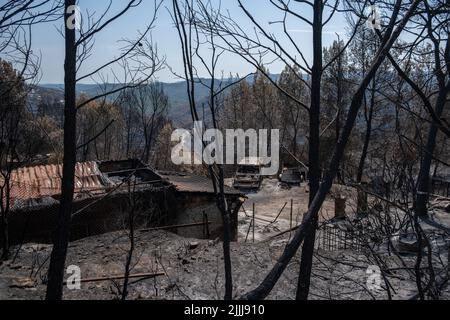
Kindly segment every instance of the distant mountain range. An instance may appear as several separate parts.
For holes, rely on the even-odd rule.
[[[173,121],[175,125],[184,127],[191,125],[191,117],[188,98],[186,81],[170,83],[162,83],[165,92],[169,98],[170,107],[169,114],[169,118]],[[35,101],[39,95],[53,95],[55,99],[60,100],[64,98],[64,84],[41,84],[35,88],[33,95]],[[103,92],[105,89],[109,91],[120,86],[119,84],[108,84],[104,85],[90,84],[78,84],[76,89],[78,95],[84,94],[91,97]],[[196,83],[195,88],[196,96],[198,107],[198,111],[202,113],[202,103],[207,103],[209,95],[208,86],[212,79],[201,79],[206,86],[200,83]],[[225,87],[237,79],[232,80],[215,80],[217,88],[220,86]],[[205,107],[205,117],[209,116],[209,108]],[[249,83],[253,83],[253,76],[249,76],[247,80]],[[276,81],[280,75],[271,75],[272,79]],[[114,100],[118,94],[109,96],[109,100]],[[231,85],[225,92],[230,91]]]

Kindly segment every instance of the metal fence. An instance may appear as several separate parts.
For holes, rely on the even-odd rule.
[[[346,230],[342,228],[336,224],[328,223],[320,226],[316,233],[316,249],[321,249],[327,251],[349,250],[358,251],[363,251],[363,236],[361,231],[350,230]]]

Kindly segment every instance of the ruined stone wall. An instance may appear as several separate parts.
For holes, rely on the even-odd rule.
[[[169,205],[172,201],[173,193],[168,191],[136,191],[134,198],[130,199],[130,195],[126,193],[113,194],[103,199],[96,198],[79,200],[75,202],[75,212],[83,209],[80,213],[73,216],[71,227],[71,241],[104,233],[128,228],[128,219],[131,209],[134,205],[135,223],[135,228],[144,228],[156,225],[164,225],[174,218],[176,212],[171,210]],[[56,203],[50,206],[39,207],[17,210],[11,213],[9,219],[9,231],[11,244],[15,244],[32,242],[47,243],[52,243],[52,232],[55,225],[59,205]]]
[[[172,231],[182,236],[203,239],[208,238],[213,239],[222,237],[223,230],[221,214],[216,205],[215,195],[206,193],[179,193],[170,188],[158,192],[146,190],[136,191],[134,198],[127,193],[116,193],[104,198],[91,198],[75,201],[75,212],[84,209],[80,213],[73,216],[71,227],[71,241],[109,232],[127,229],[130,210],[134,205],[135,223],[135,229],[172,225],[189,224],[203,221],[203,213],[207,215],[209,223],[209,238],[205,232],[204,226],[198,226],[176,229]],[[17,210],[10,214],[9,225],[10,242],[12,245],[31,242],[46,243],[52,243],[52,234],[58,212],[59,205],[56,201],[53,205]],[[238,197],[233,197],[229,202],[234,210],[231,217],[231,225],[232,239],[236,240],[237,234],[237,212],[241,206]]]
[[[205,233],[204,226],[198,226],[179,228],[174,232],[184,237],[203,239],[207,238],[211,239],[222,238],[223,232],[223,224],[221,214],[216,204],[216,198],[214,194],[198,193],[183,193],[178,195],[176,209],[177,213],[174,222],[177,225],[195,223],[200,223],[204,222],[203,214],[206,214],[208,222],[211,222],[208,226],[209,230],[209,237]],[[236,197],[231,197],[228,201],[233,210],[231,217],[231,237],[234,241],[237,240],[237,213],[241,205],[240,200]]]

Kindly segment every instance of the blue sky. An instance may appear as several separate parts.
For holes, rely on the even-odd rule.
[[[154,0],[144,0],[141,5],[131,11],[97,35],[94,49],[92,55],[80,71],[80,75],[86,72],[116,56],[121,45],[117,41],[123,38],[135,38],[139,29],[143,31],[154,11]],[[64,40],[58,30],[63,25],[61,21],[35,26],[33,32],[33,51],[41,53],[42,57],[41,69],[42,73],[41,83],[63,83]],[[158,47],[159,54],[166,57],[167,63],[177,72],[182,73],[182,60],[176,31],[168,11],[171,7],[172,0],[165,0],[159,11],[155,27],[152,33],[153,41]],[[269,25],[269,21],[277,21],[281,16],[268,0],[242,0],[246,6],[263,25],[276,31],[281,26]],[[307,58],[311,58],[311,34],[306,24],[302,23],[297,20],[291,20],[289,26],[292,30],[292,36]],[[223,58],[220,64],[220,69],[226,76],[230,73],[244,75],[253,71],[253,67],[249,65],[241,58],[227,53]],[[343,17],[337,16],[325,27],[324,38],[324,46],[330,45],[337,37],[336,33],[340,34],[341,38],[345,38],[345,23]],[[229,10],[231,15],[243,28],[251,30],[251,23],[238,6],[236,0],[222,0],[221,6],[223,10]],[[92,13],[101,14],[108,4],[110,0],[80,0],[79,5],[84,16],[87,9]],[[158,81],[171,82],[180,80],[167,68],[157,74]],[[126,1],[114,0],[111,13],[117,12],[126,5]],[[284,66],[280,61],[270,66],[270,72],[275,73],[280,73]],[[298,11],[308,17],[310,9],[304,5],[298,7]],[[282,36],[281,41],[288,45],[287,39]],[[83,83],[90,83],[86,79]],[[201,77],[207,74],[200,74]],[[217,4],[218,0],[214,0]]]

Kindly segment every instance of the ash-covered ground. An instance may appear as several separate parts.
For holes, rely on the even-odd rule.
[[[223,292],[223,266],[221,242],[182,238],[172,233],[160,231],[138,232],[136,236],[136,247],[133,257],[131,274],[162,272],[166,275],[147,280],[131,279],[128,299],[221,299]],[[388,299],[382,281],[380,289],[370,290],[368,267],[374,263],[366,255],[348,250],[329,252],[318,250],[315,255],[310,299]],[[3,264],[0,268],[0,299],[43,299],[45,294],[45,280],[51,246],[28,244],[22,247],[14,263],[10,262]],[[129,246],[129,238],[125,232],[116,232],[81,240],[70,244],[67,264],[80,266],[82,279],[121,275],[124,273],[126,257]],[[237,299],[244,293],[258,285],[274,264],[284,248],[287,237],[268,242],[258,243],[233,243],[231,252],[233,268],[234,295]],[[81,290],[64,290],[64,299],[119,299],[122,280],[82,283]],[[408,299],[417,292],[414,280],[411,274],[401,269],[400,261],[393,255],[384,259],[392,270],[389,279],[392,286],[391,292],[394,299]],[[299,256],[293,259],[270,295],[267,299],[294,299],[299,265]],[[442,300],[450,298],[450,293],[447,286],[441,296]],[[414,255],[404,258],[413,266],[415,259]]]
[[[130,280],[128,300],[190,299],[223,299],[224,285],[222,242],[215,240],[186,239],[166,231],[136,231],[131,274],[156,273],[160,272],[165,274],[151,279],[135,278]],[[297,187],[287,190],[279,188],[275,181],[266,181],[261,192],[249,195],[245,205],[246,213],[240,212],[239,241],[231,244],[233,273],[234,298],[238,298],[243,294],[256,287],[274,265],[284,249],[292,234],[288,233],[274,238],[277,233],[288,229],[290,225],[290,199],[294,199],[295,224],[299,222],[306,207],[308,193],[304,187]],[[373,266],[377,264],[372,252],[348,250],[326,251],[320,248],[315,252],[310,299],[388,299],[387,285],[392,299],[408,299],[418,294],[413,269],[416,259],[416,254],[397,255],[381,248],[377,255],[382,261],[386,278],[373,276]],[[45,284],[51,246],[39,244],[25,244],[13,249],[13,258],[0,266],[0,299],[43,299],[45,295]],[[80,267],[82,279],[88,279],[119,276],[124,274],[126,258],[130,247],[128,232],[121,231],[79,240],[70,244],[66,266],[74,265]],[[119,299],[123,280],[107,280],[95,282],[82,283],[80,290],[64,289],[64,299],[102,300]],[[294,299],[300,258],[296,255],[267,299]],[[435,276],[439,279],[444,279],[449,270],[441,268],[449,261],[445,240],[434,243],[440,251],[432,257],[435,267]],[[446,212],[448,204],[444,200],[433,203],[431,222],[448,226],[450,213]],[[250,227],[252,202],[256,203],[256,216],[262,220],[257,220],[255,226],[255,242],[253,243],[253,231]],[[450,287],[444,282],[440,291],[439,299],[450,299]],[[326,201],[322,214],[333,211],[332,197]],[[432,223],[424,224],[424,228],[446,233]],[[266,222],[273,220],[287,201],[287,206],[275,223]],[[251,229],[246,243],[245,238]],[[425,255],[423,264],[428,260]],[[347,210],[353,210],[350,204]]]
[[[246,195],[247,199],[243,205],[239,213],[239,241],[245,242],[245,240],[253,242],[253,228],[250,224],[253,218],[253,203],[255,210],[255,241],[261,241],[266,240],[275,235],[301,223],[304,213],[308,210],[309,193],[309,189],[307,185],[303,184],[299,186],[284,187],[275,179],[264,179],[261,188],[258,192],[251,192]],[[321,222],[329,220],[333,218],[335,212],[334,195],[338,193],[347,199],[345,212],[349,215],[354,214],[356,206],[354,200],[356,196],[354,189],[335,185],[330,194],[325,201],[319,213]],[[232,180],[228,180],[228,184],[232,185]]]

